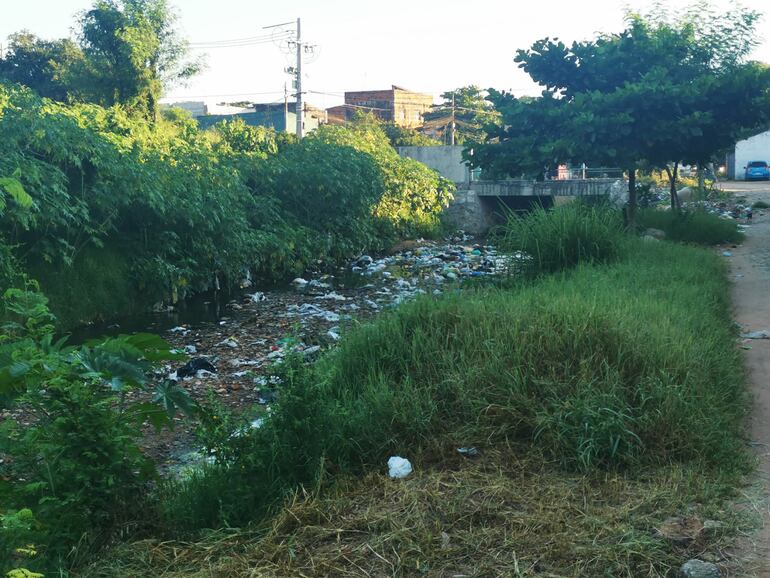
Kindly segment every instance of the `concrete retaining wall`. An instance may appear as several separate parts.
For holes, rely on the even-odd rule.
[[[413,159],[418,161],[437,171],[440,175],[456,183],[468,183],[470,179],[470,172],[462,157],[463,146],[404,146],[397,149],[400,156]]]

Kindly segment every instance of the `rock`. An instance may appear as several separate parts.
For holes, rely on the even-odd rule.
[[[718,567],[713,564],[696,559],[687,561],[681,568],[680,575],[684,578],[721,578],[722,574]]]
[[[644,236],[650,236],[658,240],[662,240],[666,239],[666,233],[662,230],[653,228],[649,228],[644,232]]]
[[[628,188],[623,180],[618,180],[612,184],[609,190],[609,200],[611,204],[617,208],[623,208],[628,202]]]
[[[693,190],[689,187],[685,187],[677,191],[677,195],[680,201],[687,201],[692,200],[693,196]]]

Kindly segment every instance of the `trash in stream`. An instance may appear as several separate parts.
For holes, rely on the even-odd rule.
[[[277,390],[273,389],[268,389],[264,388],[258,390],[258,394],[257,403],[260,405],[267,405],[275,402],[279,399],[279,394]]]
[[[216,346],[225,346],[234,349],[238,348],[239,346],[238,341],[231,337],[228,338],[216,344]]]
[[[216,368],[208,359],[198,357],[200,358],[195,358],[189,361],[175,372],[177,378],[182,378],[195,376],[200,371],[206,371],[213,374],[217,372]]]
[[[320,318],[326,321],[335,323],[340,321],[341,317],[340,315],[334,312],[323,309],[313,304],[306,303],[302,305],[290,305],[287,309],[287,316],[296,315],[296,316]]]
[[[261,292],[252,278],[248,291],[225,304],[232,313],[229,317],[218,317],[190,325],[179,318],[180,325],[170,330],[167,336],[175,348],[197,356],[170,376],[177,380],[185,379],[185,389],[196,399],[202,399],[211,391],[232,411],[239,414],[246,408],[259,405],[269,409],[278,399],[282,384],[272,368],[294,353],[310,364],[328,348],[334,347],[352,324],[370,319],[381,312],[426,294],[434,299],[468,281],[515,273],[531,257],[521,253],[499,254],[493,246],[477,244],[467,235],[460,233],[442,243],[422,240],[404,242],[400,251],[381,257],[365,255],[334,271],[335,275],[310,271],[295,279],[288,288]],[[398,458],[396,477],[405,477],[413,470],[410,461]],[[461,455],[473,458],[475,448],[457,448]],[[227,368],[216,374],[216,367]]]

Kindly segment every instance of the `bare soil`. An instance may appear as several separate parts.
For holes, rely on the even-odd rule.
[[[749,424],[749,439],[758,461],[755,483],[746,493],[746,504],[762,521],[757,531],[742,538],[735,554],[736,561],[740,561],[740,575],[770,578],[770,340],[748,340],[744,342],[745,354],[745,365],[754,402]],[[733,300],[736,320],[746,332],[770,329],[770,210],[755,211],[753,222],[747,232],[746,242],[741,246],[732,250],[731,269],[734,281],[733,288]],[[770,203],[770,182],[750,183],[725,183],[721,185],[723,189],[741,196],[746,196],[749,204],[760,200]]]

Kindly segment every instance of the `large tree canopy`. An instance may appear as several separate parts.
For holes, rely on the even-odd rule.
[[[41,95],[59,101],[67,101],[73,88],[76,71],[83,61],[83,53],[77,44],[68,39],[48,41],[40,39],[28,31],[21,31],[10,36],[7,51],[4,57],[0,59],[0,78],[13,83],[21,84],[33,89]]]
[[[176,27],[176,16],[166,0],[97,0],[93,6],[79,16],[78,43],[66,39],[50,41],[41,40],[26,32],[11,35],[9,51],[0,61],[0,78],[28,86],[43,96],[56,100],[90,102],[107,106],[119,104],[149,119],[156,119],[157,103],[164,89],[197,73],[200,68],[200,61],[187,59],[187,43],[180,36]]]
[[[680,161],[703,163],[717,152],[731,145],[747,131],[763,129],[770,118],[770,75],[767,66],[745,60],[755,43],[758,14],[746,12],[709,17],[710,6],[700,3],[676,18],[659,7],[649,15],[627,14],[627,28],[620,33],[566,46],[556,38],[538,41],[528,50],[519,50],[515,61],[546,89],[539,99],[518,99],[509,94],[492,92],[489,97],[502,114],[502,123],[484,145],[475,147],[469,161],[497,175],[540,174],[545,166],[568,161],[620,166],[629,172],[630,209],[634,210],[634,172],[641,162],[662,168]]]

